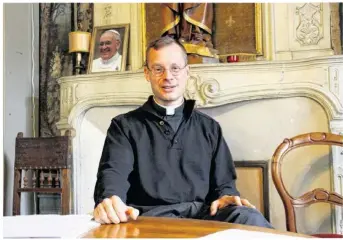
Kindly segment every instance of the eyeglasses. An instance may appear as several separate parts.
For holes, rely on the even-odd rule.
[[[165,72],[166,70],[167,69],[162,66],[158,65],[155,65],[150,69],[146,63],[146,65],[147,69],[152,72],[154,76],[158,77],[162,76]],[[173,76],[176,76],[180,74],[181,70],[182,70],[188,65],[186,64],[185,66],[181,67],[175,64],[173,64],[169,69],[169,70]]]

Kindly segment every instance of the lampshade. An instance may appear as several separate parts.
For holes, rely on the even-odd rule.
[[[89,52],[89,47],[90,43],[91,33],[87,32],[79,31],[69,32],[69,53],[76,52]]]

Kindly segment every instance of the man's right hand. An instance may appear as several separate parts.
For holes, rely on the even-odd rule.
[[[136,220],[139,214],[138,210],[132,207],[128,206],[117,196],[112,196],[111,198],[107,198],[97,205],[97,206],[94,210],[93,214],[95,221],[100,223],[103,224],[109,224],[113,223],[117,224],[121,222],[127,222],[129,218]]]

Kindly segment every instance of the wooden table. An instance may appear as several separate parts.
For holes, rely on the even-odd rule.
[[[135,221],[130,221],[126,223],[102,225],[90,231],[82,237],[87,238],[195,238],[200,237],[219,231],[229,229],[236,229],[267,232],[271,233],[302,237],[311,237],[311,236],[282,231],[274,230],[265,228],[236,224],[227,223],[215,221],[184,219],[153,217],[140,217]]]

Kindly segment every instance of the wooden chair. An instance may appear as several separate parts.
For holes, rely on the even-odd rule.
[[[285,139],[277,148],[272,157],[272,177],[276,188],[283,202],[286,214],[286,218],[287,230],[293,232],[297,232],[297,231],[294,207],[304,207],[315,203],[322,202],[343,206],[343,197],[337,193],[328,191],[321,188],[317,188],[302,195],[302,196],[295,198],[289,194],[284,185],[281,174],[281,168],[283,159],[288,152],[294,149],[310,145],[320,145],[343,146],[343,136],[321,132],[314,132],[296,136],[290,139]],[[343,237],[342,235],[336,234],[313,234],[317,237]]]
[[[72,157],[71,138],[70,131],[67,131],[65,136],[34,138],[23,138],[23,133],[18,133],[16,140],[15,153],[15,164],[14,169],[15,173],[14,182],[13,205],[13,215],[20,215],[20,200],[22,192],[47,193],[57,193],[61,195],[61,214],[65,215],[70,213],[70,184]]]

